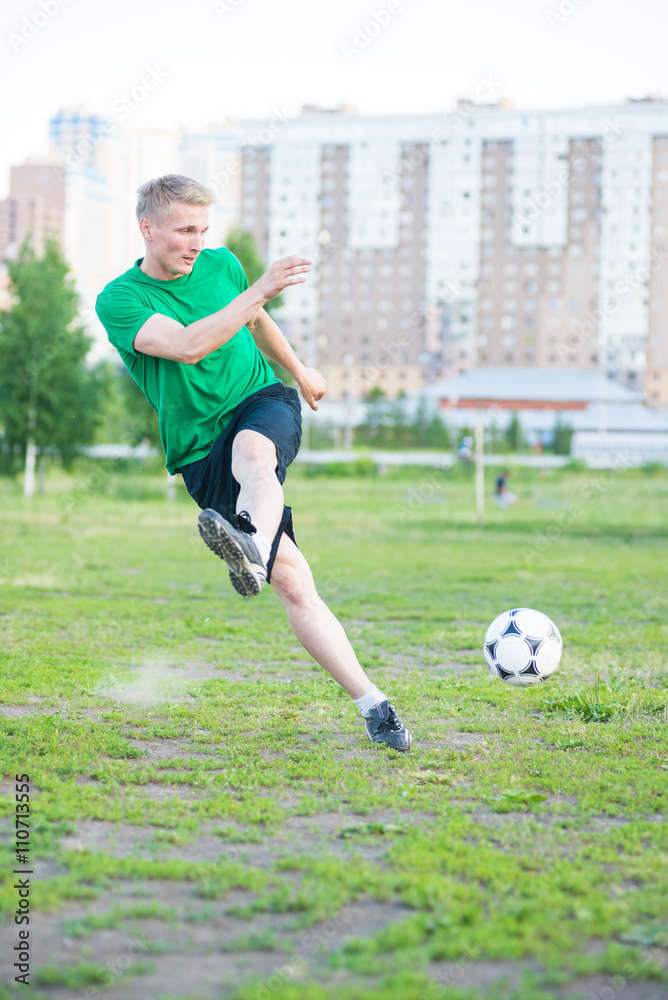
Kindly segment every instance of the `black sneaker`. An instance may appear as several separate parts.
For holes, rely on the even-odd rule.
[[[370,710],[369,715],[365,717],[366,730],[369,737],[374,743],[384,743],[397,750],[406,751],[410,749],[412,741],[411,734],[398,717],[394,707],[386,700]]]
[[[267,572],[256,545],[250,536],[256,531],[245,511],[236,516],[234,525],[226,520],[214,509],[204,509],[198,517],[198,525],[200,533],[207,546],[228,564],[230,579],[237,592],[244,596],[257,596],[266,581]]]

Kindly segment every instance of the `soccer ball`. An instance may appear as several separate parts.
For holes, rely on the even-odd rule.
[[[547,679],[558,667],[563,647],[561,636],[555,624],[545,614],[532,609],[518,608],[502,613],[492,622],[485,635],[484,654],[492,675],[512,685],[519,686],[528,686]]]

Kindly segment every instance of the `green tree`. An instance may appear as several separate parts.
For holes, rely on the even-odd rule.
[[[240,262],[250,285],[254,284],[266,270],[266,266],[262,260],[259,250],[253,236],[249,232],[234,228],[228,232],[225,244]],[[290,375],[280,366],[271,359],[266,358],[275,374],[284,384],[293,385],[293,381]],[[280,294],[265,304],[265,311],[270,315],[283,305],[283,296]]]
[[[419,399],[412,426],[413,438],[410,443],[416,447],[430,447],[448,449],[450,445],[449,431],[435,408],[429,405],[425,396],[421,395]]]
[[[508,425],[504,432],[504,436],[511,451],[516,452],[520,450],[524,444],[524,437],[520,420],[517,412],[513,412]]]
[[[130,375],[124,365],[109,361],[101,362],[108,389],[100,426],[96,435],[96,441],[129,444],[135,446],[147,440],[152,446],[160,446],[158,415],[148,402],[143,392]]]
[[[4,471],[14,475],[24,461],[29,439],[40,452],[55,450],[61,456],[64,466],[69,467],[80,446],[92,442],[105,383],[103,371],[87,369],[85,362],[91,340],[77,323],[78,298],[58,244],[53,240],[47,242],[43,256],[39,257],[26,239],[15,260],[8,262],[12,306],[0,314],[0,424],[5,431],[1,457]]]
[[[572,427],[563,421],[561,414],[557,413],[554,427],[553,448],[555,454],[560,455],[569,455],[571,450],[572,437],[574,432]]]

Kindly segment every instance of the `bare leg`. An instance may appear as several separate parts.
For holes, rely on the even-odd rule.
[[[272,571],[271,585],[283,603],[290,624],[299,642],[351,697],[359,698],[371,688],[372,684],[359,662],[342,626],[317,593],[310,568],[300,551],[288,537],[283,534]],[[276,449],[271,440],[252,430],[243,430],[235,437],[232,453],[232,473],[241,486],[236,511],[247,510],[256,528],[273,541],[283,512],[283,490],[276,476]]]
[[[372,684],[359,662],[342,626],[317,593],[310,568],[300,551],[287,536],[282,535],[271,577],[271,585],[283,603],[290,624],[298,640],[307,651],[352,698],[359,698],[371,688]]]
[[[283,511],[284,504],[282,487],[276,476],[277,459],[275,445],[270,439],[255,431],[246,429],[239,432],[234,439],[232,451],[232,474],[240,485],[240,492],[237,504],[237,512],[244,510],[248,512],[254,526],[272,542],[278,529]]]

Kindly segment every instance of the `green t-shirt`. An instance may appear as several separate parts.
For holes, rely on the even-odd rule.
[[[202,250],[189,273],[167,281],[152,278],[140,269],[141,259],[129,270],[108,284],[97,298],[96,310],[111,343],[159,416],[160,433],[169,472],[205,457],[242,400],[258,390],[277,381],[268,363],[257,347],[249,330],[245,325],[226,343],[194,365],[143,354],[134,349],[134,337],[152,314],[159,313],[173,318],[185,326],[219,311],[249,286],[240,261],[226,248]]]

